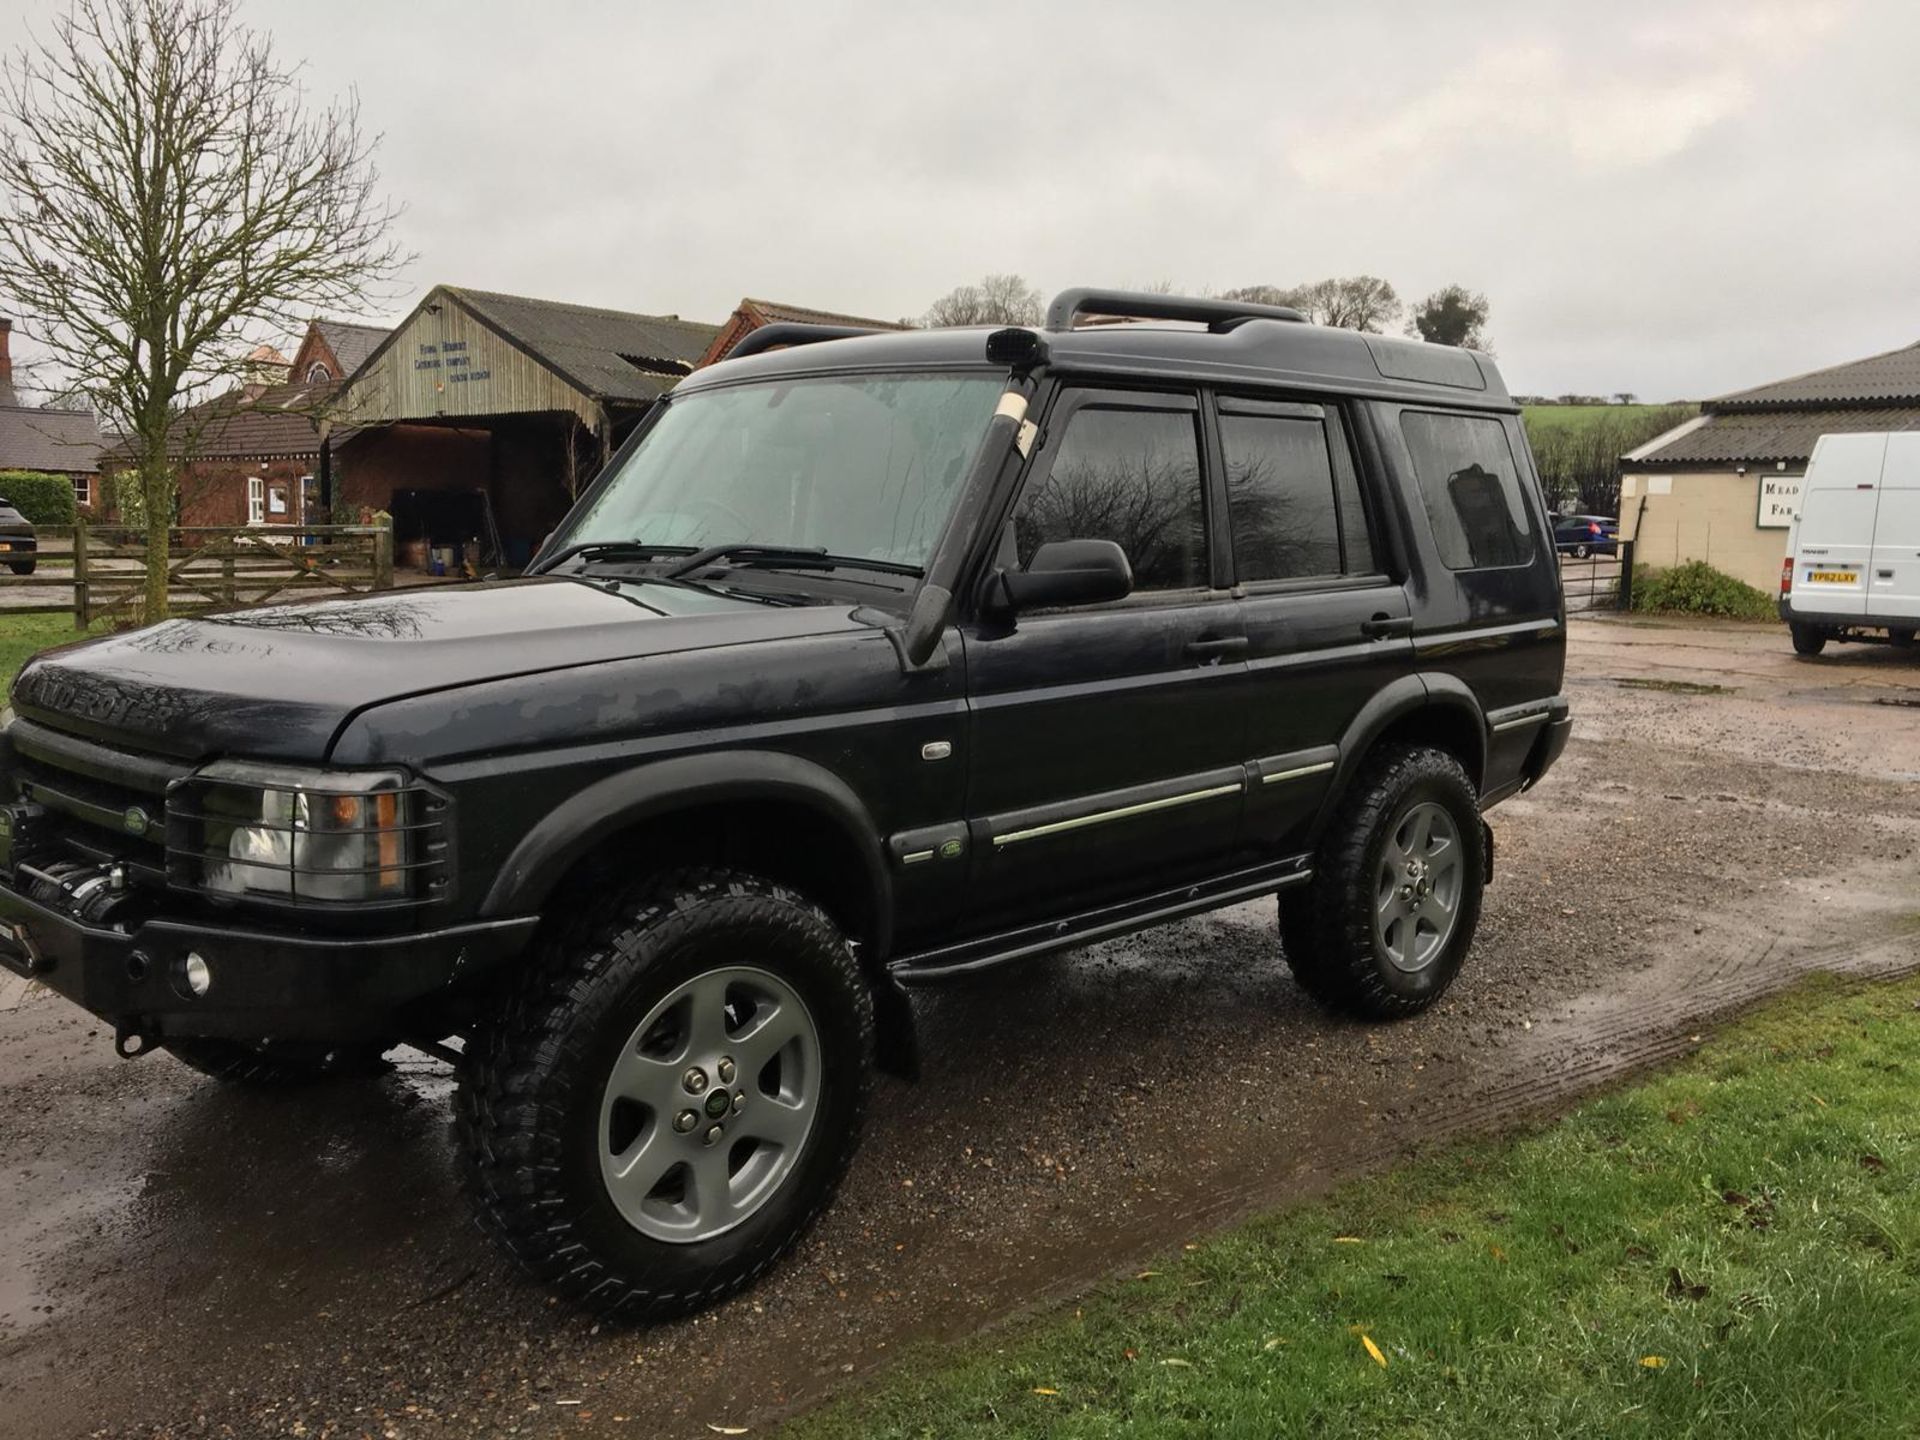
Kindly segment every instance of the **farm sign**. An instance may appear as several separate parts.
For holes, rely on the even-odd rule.
[[[1795,474],[1761,474],[1758,478],[1758,492],[1756,525],[1760,528],[1788,528],[1798,510],[1804,476]]]

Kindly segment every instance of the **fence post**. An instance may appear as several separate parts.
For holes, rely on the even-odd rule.
[[[1620,575],[1617,588],[1618,608],[1622,613],[1630,613],[1633,608],[1632,599],[1635,540],[1619,541]]]
[[[90,622],[89,568],[88,559],[88,530],[84,519],[76,517],[73,540],[72,565],[74,584],[75,625],[77,630],[85,632]]]
[[[374,537],[374,561],[373,588],[378,591],[393,588],[393,535],[390,521],[377,525]]]
[[[221,565],[222,597],[226,604],[233,605],[237,603],[235,558],[231,552],[223,555]]]

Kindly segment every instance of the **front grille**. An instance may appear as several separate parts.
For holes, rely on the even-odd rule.
[[[124,864],[135,883],[189,893],[223,906],[238,903],[268,911],[370,915],[443,904],[452,897],[453,843],[449,796],[416,779],[391,793],[405,809],[395,832],[398,853],[381,854],[377,845],[364,868],[304,865],[292,840],[296,830],[241,813],[221,811],[211,798],[238,788],[232,780],[213,780],[183,762],[113,748],[18,716],[4,735],[12,754],[9,768],[21,797],[45,809],[49,825],[34,825],[33,851]],[[230,854],[227,843],[236,826],[287,832],[289,840],[285,861],[239,860]],[[209,865],[235,867],[254,880],[270,869],[284,877],[277,894],[216,895],[208,883]],[[387,898],[345,898],[343,881],[392,873],[404,879]]]
[[[152,756],[119,750],[57,730],[35,721],[17,718],[6,734],[13,752],[13,773],[22,798],[34,802],[62,820],[61,832],[85,853],[128,859],[163,874],[167,787],[188,774],[187,766]]]

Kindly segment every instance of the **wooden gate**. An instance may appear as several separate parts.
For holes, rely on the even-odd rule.
[[[394,584],[391,528],[378,526],[235,527],[180,527],[172,530],[168,574],[169,607],[176,615],[304,598],[389,589]],[[34,574],[0,574],[0,615],[71,609],[77,629],[84,630],[99,619],[138,619],[146,584],[147,546],[143,533],[127,527],[82,524],[74,527],[41,527]]]

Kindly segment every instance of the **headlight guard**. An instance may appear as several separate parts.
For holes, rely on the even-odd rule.
[[[363,911],[415,907],[448,899],[452,874],[450,800],[445,793],[398,770],[339,771],[251,761],[225,760],[211,763],[169,787],[167,803],[167,865],[170,884],[223,904],[239,902],[303,911]]]

